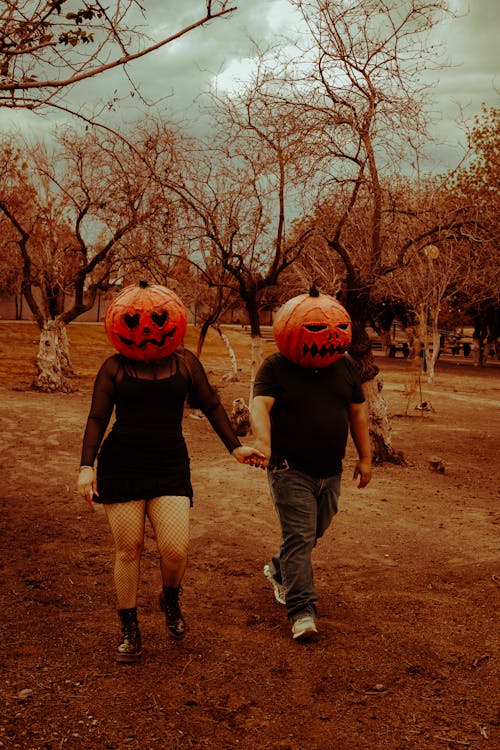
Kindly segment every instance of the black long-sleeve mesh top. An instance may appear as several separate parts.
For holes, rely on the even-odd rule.
[[[160,494],[183,494],[192,496],[189,472],[189,459],[182,431],[182,420],[186,399],[190,406],[201,410],[229,452],[240,445],[218,396],[210,384],[200,360],[190,351],[182,348],[167,358],[149,363],[130,360],[118,354],[112,356],[103,363],[95,380],[91,406],[83,439],[81,465],[92,466],[98,454],[97,484],[99,496],[95,498],[97,502],[110,502],[156,496]],[[115,408],[115,421],[109,435],[103,440],[113,412]]]

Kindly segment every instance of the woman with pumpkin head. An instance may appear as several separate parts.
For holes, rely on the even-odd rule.
[[[100,503],[104,506],[115,546],[114,577],[122,637],[115,656],[119,662],[134,662],[141,654],[141,640],[137,617],[136,601],[146,516],[152,525],[159,553],[163,586],[160,602],[166,616],[168,630],[174,638],[184,638],[186,625],[178,602],[188,554],[189,515],[193,494],[190,478],[189,458],[182,430],[182,420],[185,401],[202,411],[227,449],[239,462],[253,464],[263,459],[263,454],[250,447],[241,445],[199,359],[182,345],[187,326],[186,310],[177,295],[165,287],[142,282],[137,286],[125,287],[107,307],[104,324],[107,335],[118,352],[103,363],[96,377],[90,410],[84,435],[78,489],[89,504]],[[115,421],[109,435],[103,437],[115,408]],[[93,464],[97,458],[97,472]]]
[[[274,336],[279,351],[266,359],[257,373],[251,415],[254,444],[266,457],[262,465],[267,466],[269,486],[281,525],[281,548],[264,567],[264,574],[273,586],[275,597],[279,603],[286,605],[294,640],[316,638],[317,594],[313,581],[312,551],[318,540],[326,531],[337,511],[343,459],[350,430],[359,457],[354,469],[354,479],[359,478],[358,488],[366,487],[371,477],[371,452],[367,415],[359,374],[347,351],[351,341],[351,322],[347,311],[331,296],[320,294],[313,285],[309,294],[302,294],[286,302],[278,312],[273,327]]]

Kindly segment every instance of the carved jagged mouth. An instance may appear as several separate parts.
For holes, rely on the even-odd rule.
[[[143,349],[149,344],[151,344],[158,347],[162,347],[167,339],[172,337],[176,330],[176,325],[171,330],[163,334],[163,336],[158,340],[150,338],[146,339],[143,339],[140,343],[136,343],[132,340],[126,338],[119,334],[118,335],[121,341],[127,346],[134,346],[139,349]]]
[[[337,354],[343,354],[347,351],[346,347],[340,345],[335,347],[333,344],[327,345],[323,345],[319,348],[316,343],[313,343],[311,347],[307,344],[304,344],[302,351],[302,356],[310,355],[313,358],[317,356],[321,358],[333,356]]]

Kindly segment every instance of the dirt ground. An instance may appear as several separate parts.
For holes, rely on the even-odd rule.
[[[185,434],[190,447],[195,496],[189,566],[184,583],[183,606],[189,630],[183,643],[168,638],[157,602],[160,580],[154,539],[148,528],[142,568],[139,607],[145,653],[139,665],[120,665],[112,659],[118,634],[112,579],[112,547],[103,510],[91,511],[75,493],[74,484],[91,383],[83,378],[76,394],[48,395],[1,385],[1,628],[0,747],[28,750],[185,750],[192,748],[263,750],[424,750],[499,749],[498,679],[499,493],[500,367],[493,362],[478,370],[463,360],[439,362],[436,381],[407,397],[409,362],[378,356],[393,424],[393,444],[404,452],[409,465],[376,467],[371,486],[359,492],[351,480],[354,453],[351,445],[346,460],[340,513],[313,555],[320,610],[318,643],[293,643],[283,608],[277,604],[261,570],[278,543],[278,527],[263,471],[239,465],[229,457],[206,423],[186,411]],[[234,397],[248,395],[248,382],[223,382],[223,368],[206,366],[228,409]],[[444,463],[444,472],[433,469],[429,461],[435,456]],[[432,410],[414,409],[424,398]]]

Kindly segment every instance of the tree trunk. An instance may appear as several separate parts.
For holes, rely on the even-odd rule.
[[[349,349],[349,353],[356,362],[363,383],[376,378],[379,372],[379,368],[375,361],[373,354],[370,340],[365,328],[365,324],[352,319],[352,330],[353,332],[351,345]]]
[[[382,394],[383,386],[383,381],[379,373],[379,369],[372,352],[371,343],[365,328],[364,322],[353,320],[353,337],[349,353],[355,361],[359,370],[369,413],[369,429],[372,446],[372,459],[374,464],[381,464],[388,462],[404,465],[406,463],[403,454],[393,448],[392,443],[391,427],[389,419],[387,403]]]
[[[403,453],[394,449],[392,445],[392,433],[388,413],[387,403],[382,394],[383,382],[381,377],[378,374],[376,377],[364,383],[363,388],[367,404],[369,416],[369,430],[372,446],[372,459],[374,464],[379,465],[389,462],[405,466],[406,462]]]
[[[225,345],[229,355],[231,363],[231,373],[226,379],[234,382],[238,380],[238,372],[237,361],[235,353],[227,336],[223,332],[220,326],[214,326],[217,332],[221,338]]]
[[[198,358],[201,356],[202,351],[205,340],[210,326],[210,322],[206,319],[201,326],[197,342],[196,354]]]
[[[429,346],[428,336],[426,342],[426,360],[428,367],[428,383],[434,383],[435,367],[439,355],[440,347],[440,335],[438,330],[433,326],[432,335],[432,350]]]
[[[17,294],[16,292],[15,297],[15,317],[16,321],[18,320],[22,320],[23,318],[23,297],[22,293]]]
[[[45,322],[41,331],[37,360],[38,376],[33,382],[31,387],[35,390],[46,392],[70,392],[74,390],[68,379],[75,375],[71,365],[66,326],[58,320],[51,320]]]
[[[261,336],[251,336],[251,357],[250,382],[249,403],[252,404],[253,398],[253,390],[256,374],[263,360],[263,340]]]

